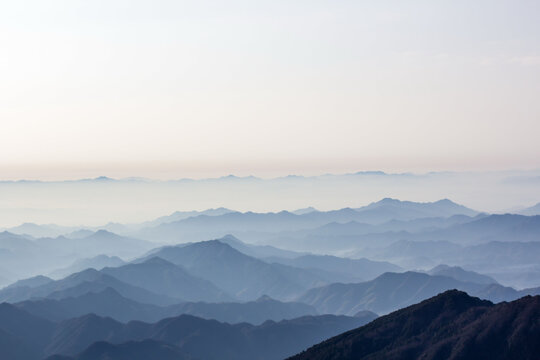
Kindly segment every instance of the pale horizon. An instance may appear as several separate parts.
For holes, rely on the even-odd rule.
[[[99,226],[110,222],[125,223],[142,222],[178,211],[202,210],[223,207],[243,212],[251,211],[260,213],[299,209],[311,206],[324,211],[349,207],[356,208],[387,198],[418,202],[431,202],[446,198],[480,212],[499,213],[530,207],[540,202],[540,170],[525,171],[415,172],[386,173],[354,171],[344,173],[321,173],[292,176],[263,177],[235,174],[230,179],[227,173],[196,179],[181,176],[170,179],[149,179],[110,177],[113,181],[98,178],[105,175],[46,181],[0,181],[0,190],[2,197],[0,203],[1,227],[15,226],[26,222],[78,226],[85,225]]]
[[[273,180],[291,177],[306,177],[304,178],[327,176],[336,176],[360,174],[381,173],[387,175],[411,175],[418,176],[434,174],[520,174],[533,176],[540,175],[540,168],[523,169],[523,168],[458,170],[452,169],[444,169],[425,171],[406,171],[406,169],[391,171],[379,169],[350,169],[339,171],[326,171],[320,172],[312,171],[294,172],[290,173],[283,171],[270,172],[266,171],[246,171],[232,172],[220,171],[220,169],[204,169],[204,171],[198,172],[191,171],[189,172],[168,168],[164,168],[150,173],[146,176],[120,171],[98,171],[86,168],[76,171],[69,172],[70,176],[62,177],[57,173],[53,176],[40,176],[34,175],[36,168],[32,168],[27,171],[16,171],[15,174],[22,174],[27,173],[32,175],[24,176],[7,176],[0,178],[0,182],[22,182],[26,181],[45,182],[67,182],[85,180],[95,180],[100,178],[120,181],[127,180],[145,180],[159,182],[163,182],[183,180],[212,180],[230,177],[243,178],[255,178],[263,180]]]
[[[99,176],[168,178],[179,177],[212,177],[229,174],[269,176],[350,172],[358,169],[407,172],[538,169],[540,118],[540,42],[538,38],[540,3],[532,1],[485,0],[472,3],[416,1],[347,2],[322,1],[231,1],[225,6],[209,1],[94,1],[4,2],[0,7],[0,43],[5,54],[2,58],[0,161],[1,179],[29,178],[58,179]]]

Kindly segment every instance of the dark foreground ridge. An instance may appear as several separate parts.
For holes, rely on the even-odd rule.
[[[446,359],[488,359],[492,360],[503,359],[535,360],[540,358],[540,296],[527,296],[512,302],[495,304],[478,299],[456,290],[449,290],[425,301],[379,318],[365,326],[347,332],[320,343],[293,357],[289,360],[326,360],[379,359],[392,360],[419,359],[425,360]]]

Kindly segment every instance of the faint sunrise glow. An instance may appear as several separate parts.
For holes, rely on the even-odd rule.
[[[105,175],[118,177],[143,176],[154,178],[204,177],[230,174],[271,176],[364,170],[397,171],[539,169],[540,77],[539,3],[534,1],[379,1],[375,2],[333,1],[232,1],[224,3],[209,1],[5,1],[0,7],[0,59],[1,97],[0,165],[3,179],[37,178],[60,179]]]

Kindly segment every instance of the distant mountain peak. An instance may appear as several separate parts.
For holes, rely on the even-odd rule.
[[[382,199],[377,203],[385,204],[388,203],[399,203],[403,202],[401,200],[387,197]]]
[[[297,215],[302,215],[314,212],[318,212],[320,211],[311,206],[308,207],[299,209],[290,212]]]
[[[443,198],[445,199],[441,199],[435,202],[435,203],[446,204],[456,204],[456,203],[447,198]]]
[[[158,265],[175,266],[174,264],[158,256],[154,256],[150,258],[141,263],[144,264],[151,264]]]
[[[107,230],[103,229],[100,229],[98,230],[93,234],[98,235],[117,235]]]
[[[353,174],[356,175],[370,175],[383,176],[388,174],[382,171],[360,171]]]
[[[233,235],[231,234],[226,234],[226,235],[220,238],[214,240],[216,240],[222,242],[229,242],[242,243],[243,245],[243,242]]]
[[[37,286],[48,283],[54,281],[50,278],[42,275],[38,275],[30,278],[18,280],[5,288],[27,287],[32,287]]]
[[[220,239],[211,239],[213,240],[208,240],[196,242],[192,244],[189,245],[191,246],[228,246],[228,245],[220,241],[218,240]]]
[[[101,273],[97,270],[93,268],[88,268],[86,269],[81,271],[70,275],[65,279],[82,278],[95,278],[102,275],[101,274]]]
[[[267,295],[263,295],[259,297],[256,301],[257,302],[262,302],[275,301],[274,299]]]

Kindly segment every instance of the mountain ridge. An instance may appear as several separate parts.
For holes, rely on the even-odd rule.
[[[520,359],[531,360],[536,359],[540,350],[540,328],[537,324],[540,320],[540,296],[532,297],[528,296],[509,303],[494,304],[488,301],[483,301],[456,290],[450,290],[429,299],[379,318],[369,324],[327,340],[292,357],[288,360],[315,360],[390,359],[394,360],[417,359],[433,360],[440,359],[464,360],[469,359]]]

